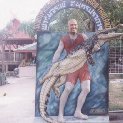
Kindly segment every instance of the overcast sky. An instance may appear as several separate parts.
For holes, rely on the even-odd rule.
[[[32,19],[34,20],[36,16],[45,3],[49,1],[50,0],[0,0],[0,29],[4,28],[8,22],[10,22],[11,19],[16,18],[20,20],[21,21],[27,21]]]

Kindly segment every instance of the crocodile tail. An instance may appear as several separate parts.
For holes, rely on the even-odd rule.
[[[51,78],[52,77],[54,72],[57,68],[59,64],[59,62],[55,63],[54,63],[49,70],[49,72],[43,77],[44,78],[40,80],[40,83],[43,84],[46,80]]]
[[[42,86],[40,94],[40,113],[43,119],[48,122],[51,123],[57,123],[55,120],[48,116],[47,115],[47,107],[48,99],[50,95],[50,90],[51,90],[53,85],[54,85],[57,78],[55,77],[51,77],[50,79],[46,80]]]

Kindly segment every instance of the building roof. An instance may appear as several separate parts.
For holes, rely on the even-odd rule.
[[[9,34],[10,34],[7,39],[7,43],[10,44],[16,44],[20,45],[25,44],[30,44],[34,42],[34,38],[33,38],[28,34],[23,31],[21,31],[19,30],[20,26],[21,25],[19,20],[15,19],[13,19],[7,27],[6,29]]]
[[[4,48],[6,48],[3,50],[7,51],[12,50],[10,51],[15,51],[13,50],[17,49],[17,45],[13,44],[6,44]],[[2,45],[0,45],[0,52],[2,52]]]
[[[37,42],[34,42],[34,43],[23,46],[21,46],[14,50],[14,52],[21,52],[19,53],[28,52],[36,52],[37,46]]]

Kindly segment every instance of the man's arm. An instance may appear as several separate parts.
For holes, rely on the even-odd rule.
[[[53,63],[57,62],[64,48],[64,45],[62,41],[60,41],[59,45],[53,57],[52,62]]]

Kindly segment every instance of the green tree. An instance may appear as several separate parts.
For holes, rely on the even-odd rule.
[[[21,22],[21,24],[19,30],[23,31],[28,34],[32,37],[34,37],[36,33],[34,27],[34,22],[31,20],[26,22]]]
[[[56,32],[60,31],[67,32],[67,26],[68,20],[72,19],[73,18],[77,20],[78,22],[79,27],[79,31],[84,31],[85,29],[85,25],[84,21],[88,19],[89,17],[86,13],[81,11],[82,10],[71,8],[67,9],[62,10],[55,15],[52,19],[50,23],[50,30],[52,31],[56,31]]]
[[[123,9],[123,1],[121,0],[100,0],[100,3],[102,7],[103,7],[109,18],[112,25],[115,25],[119,23],[123,23],[123,13],[122,15]]]

